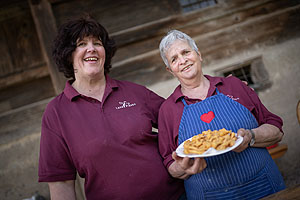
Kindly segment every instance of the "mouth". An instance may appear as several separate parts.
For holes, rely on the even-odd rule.
[[[86,57],[88,58],[84,58],[83,60],[88,62],[91,61],[98,61],[98,58],[96,57]]]
[[[192,65],[191,63],[190,65],[188,65],[181,70],[181,72],[188,70]]]

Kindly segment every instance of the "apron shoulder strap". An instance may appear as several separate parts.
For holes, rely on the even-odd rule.
[[[184,97],[182,97],[181,100],[183,102],[184,106],[188,106],[188,105],[184,99]]]
[[[184,97],[182,97],[181,100],[183,102],[184,106],[188,106],[188,105],[184,99]],[[217,87],[216,90],[217,94],[221,94],[220,93],[218,89]]]

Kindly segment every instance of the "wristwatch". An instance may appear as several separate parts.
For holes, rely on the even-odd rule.
[[[249,146],[253,146],[255,142],[255,134],[252,129],[249,129],[249,131],[251,134],[251,139],[249,145]]]

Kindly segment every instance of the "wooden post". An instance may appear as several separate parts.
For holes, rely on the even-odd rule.
[[[39,39],[43,55],[47,64],[51,78],[54,89],[56,94],[58,94],[64,89],[65,83],[67,79],[63,75],[63,74],[59,72],[51,56],[51,45],[57,32],[56,21],[53,14],[52,10],[51,5],[47,0],[28,0],[35,25],[36,29]]]

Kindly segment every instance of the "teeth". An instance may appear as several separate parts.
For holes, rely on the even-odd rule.
[[[186,67],[181,71],[183,71],[189,68],[190,66],[190,65]]]
[[[86,61],[97,61],[98,59],[99,58],[92,57],[90,58],[83,59]]]

